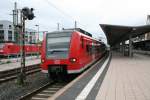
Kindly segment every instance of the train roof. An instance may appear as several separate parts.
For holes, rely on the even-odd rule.
[[[80,28],[70,28],[68,29],[64,29],[60,31],[56,31],[50,32],[51,33],[64,32],[70,32],[77,31],[90,37],[92,37],[92,34]],[[50,33],[48,33],[48,34],[49,34]]]
[[[92,34],[80,28],[71,28],[67,29],[64,29],[60,31],[56,31],[50,32],[47,34],[52,33],[65,32],[70,32],[77,31],[92,38],[93,40],[103,43],[103,42],[98,39],[92,37]],[[104,42],[104,44],[105,44],[105,43]]]
[[[67,29],[62,29],[65,30],[70,30],[75,31],[73,30],[78,31],[88,36],[92,37],[92,34],[80,28],[71,28]]]

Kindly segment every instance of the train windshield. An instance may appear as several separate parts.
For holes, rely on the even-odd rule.
[[[0,48],[1,50],[4,46],[5,45],[0,43]]]
[[[64,59],[68,57],[70,44],[71,33],[67,32],[69,33],[51,33],[47,34],[47,58],[60,59]]]

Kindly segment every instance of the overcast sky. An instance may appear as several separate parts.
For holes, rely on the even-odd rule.
[[[36,18],[35,19],[31,21],[27,21],[27,27],[30,28],[36,29],[35,24],[39,24],[40,26],[40,30],[43,31],[52,31],[57,29],[57,25],[56,23],[60,22],[60,27],[69,28],[75,27],[74,26],[74,20],[78,21],[77,22],[77,26],[82,28],[92,33],[96,37],[104,37],[104,32],[100,29],[99,24],[106,24],[127,25],[132,25],[130,26],[139,25],[144,25],[146,22],[146,18],[149,13],[150,15],[150,0],[1,0],[0,3],[0,20],[12,20],[12,16],[10,15],[14,5],[12,4],[16,1],[18,4],[18,8],[21,8],[25,6],[32,7],[35,9],[35,14]]]

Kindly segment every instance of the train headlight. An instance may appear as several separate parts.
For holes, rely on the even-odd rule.
[[[44,63],[44,59],[41,59],[41,62]]]
[[[75,58],[70,58],[70,62],[74,63],[75,62],[78,60]]]

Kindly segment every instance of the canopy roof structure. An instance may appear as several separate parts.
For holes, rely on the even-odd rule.
[[[150,25],[136,26],[126,26],[114,25],[104,24],[100,24],[101,27],[105,34],[107,38],[108,44],[112,46],[113,46],[121,42],[129,39],[129,35],[132,35],[132,38],[136,37],[143,34],[150,32]]]

